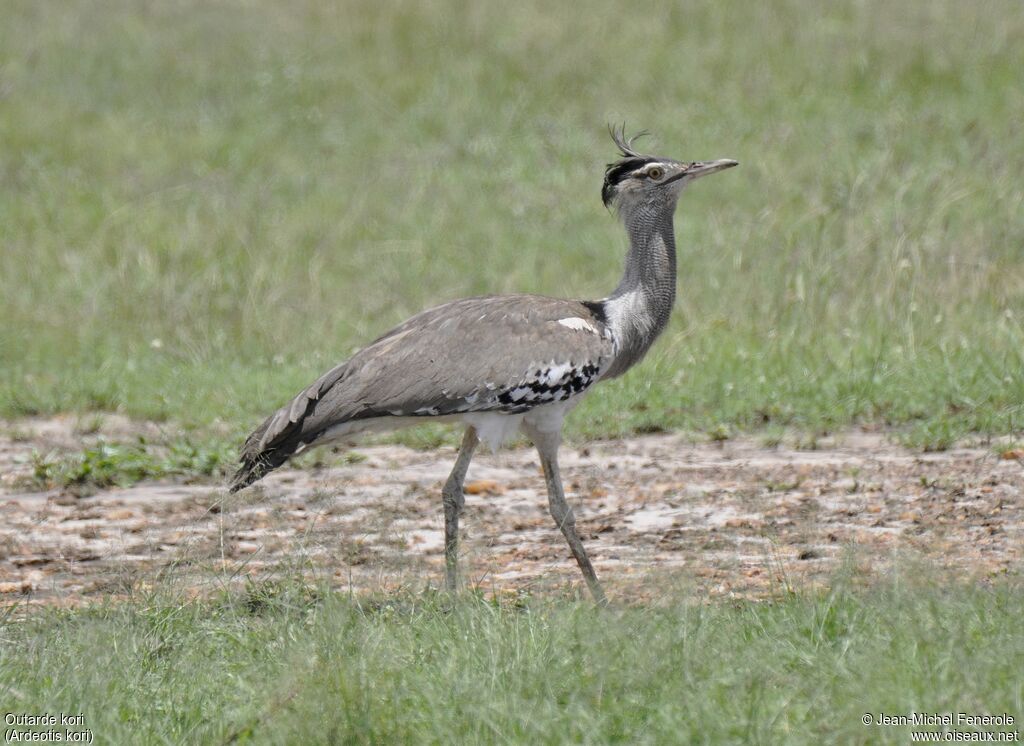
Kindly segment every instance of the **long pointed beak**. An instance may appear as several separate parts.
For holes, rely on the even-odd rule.
[[[710,174],[739,165],[737,161],[729,159],[714,160],[716,161],[700,162],[694,163],[684,172],[687,177],[696,178]]]
[[[691,164],[683,170],[662,182],[663,185],[674,182],[687,176],[691,180],[738,165],[737,161],[729,159],[720,159],[720,160],[701,162],[695,162]]]

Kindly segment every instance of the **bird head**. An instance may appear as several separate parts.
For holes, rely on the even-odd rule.
[[[606,206],[616,205],[620,211],[630,211],[634,208],[643,205],[668,208],[674,208],[682,189],[689,183],[701,177],[738,165],[737,161],[725,159],[711,161],[683,162],[668,158],[643,154],[636,151],[632,144],[645,133],[644,131],[626,140],[624,126],[621,130],[609,129],[622,158],[607,165],[602,191],[602,200]]]

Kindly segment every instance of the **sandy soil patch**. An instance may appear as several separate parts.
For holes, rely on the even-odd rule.
[[[850,433],[822,442],[816,451],[766,447],[751,439],[699,445],[673,434],[564,447],[561,460],[567,493],[595,565],[613,598],[655,598],[666,582],[685,582],[712,596],[757,595],[824,582],[850,552],[862,570],[882,571],[901,554],[919,556],[962,573],[984,577],[1021,572],[1024,541],[1024,461],[1002,458],[992,448],[961,448],[933,455],[904,451],[880,435]],[[441,489],[456,453],[452,448],[425,452],[397,446],[356,447],[348,464],[315,470],[280,469],[256,487],[230,497],[221,484],[145,483],[79,498],[59,491],[29,492],[20,486],[32,451],[76,447],[93,435],[76,432],[73,420],[54,419],[7,423],[0,440],[0,603],[77,603],[100,594],[126,594],[166,580],[185,583],[199,593],[229,584],[290,574],[326,578],[336,587],[356,590],[438,586],[443,575]],[[538,459],[530,449],[478,455],[469,471],[467,505],[463,520],[462,569],[467,581],[489,592],[547,591],[580,586],[579,574],[548,513]],[[153,427],[114,420],[103,425],[107,437],[131,435]]]

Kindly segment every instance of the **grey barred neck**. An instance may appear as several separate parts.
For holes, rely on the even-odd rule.
[[[614,292],[600,303],[618,350],[615,359],[602,378],[618,377],[641,360],[668,323],[675,299],[676,285],[676,257],[673,218],[675,203],[668,205],[641,205],[623,216],[630,242],[623,278]]]

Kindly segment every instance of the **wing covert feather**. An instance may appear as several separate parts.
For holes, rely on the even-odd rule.
[[[248,438],[242,449],[242,465],[232,482],[232,490],[240,489],[279,465],[304,444],[312,443],[329,428],[352,420],[390,416],[435,416],[477,411],[524,412],[536,406],[576,396],[598,380],[615,356],[615,345],[598,306],[582,302],[531,295],[477,297],[458,300],[422,312],[378,338],[347,361],[332,368],[267,419]]]

